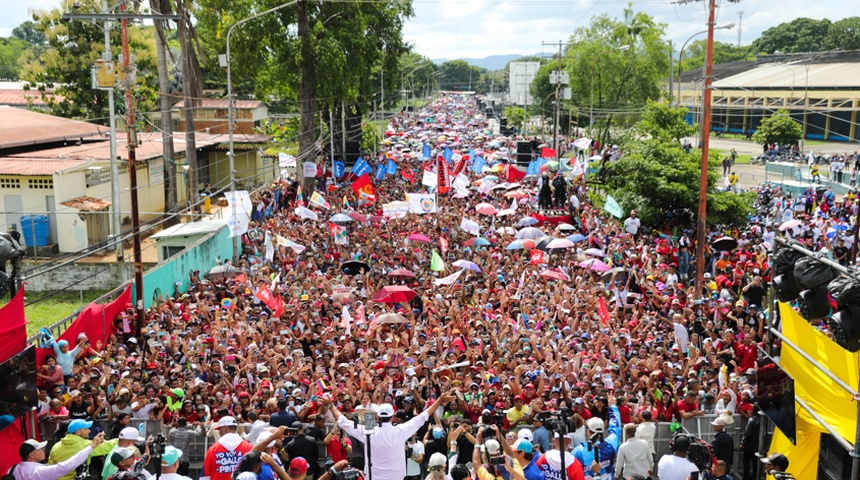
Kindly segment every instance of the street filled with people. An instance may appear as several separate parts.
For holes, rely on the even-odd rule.
[[[514,479],[523,480],[638,479],[685,480],[705,471],[714,478],[752,479],[763,470],[786,471],[789,461],[781,455],[759,458],[756,382],[757,347],[765,336],[774,237],[785,233],[847,265],[850,253],[848,215],[857,213],[853,195],[840,202],[826,190],[793,199],[775,189],[761,189],[759,214],[748,224],[708,230],[702,291],[696,291],[695,225],[669,230],[641,223],[633,210],[618,219],[595,205],[584,157],[621,155],[612,145],[550,162],[534,159],[527,175],[514,167],[517,138],[494,135],[489,120],[469,96],[443,95],[416,113],[402,112],[390,120],[379,152],[358,161],[350,173],[321,165],[314,191],[285,176],[250,195],[254,208],[241,242],[239,260],[217,275],[192,270],[188,289],[157,300],[146,312],[141,333],[132,306],[112,321],[115,333],[106,344],[58,342],[39,370],[39,419],[58,428],[50,442],[27,441],[13,476],[19,480],[71,479],[86,462],[103,479],[148,476],[158,461],[157,475],[177,480],[191,474],[190,444],[204,438],[208,447],[198,477],[207,480],[301,479]],[[164,444],[137,429],[140,419],[164,422]],[[666,448],[654,443],[658,424],[668,424],[674,435]],[[712,442],[689,434],[700,416]],[[714,461],[703,467],[696,452],[705,444]]]

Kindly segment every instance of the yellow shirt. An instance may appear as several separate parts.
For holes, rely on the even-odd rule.
[[[524,405],[522,409],[518,411],[515,407],[508,410],[507,414],[507,418],[511,424],[524,416],[528,415],[530,412],[530,408]]]
[[[518,478],[524,478],[523,469],[519,462],[511,459],[507,458],[508,467],[510,472],[512,464],[513,474],[511,475],[511,479]],[[500,476],[494,476],[489,472],[482,466],[476,467],[476,472],[479,480],[499,480],[504,478]]]

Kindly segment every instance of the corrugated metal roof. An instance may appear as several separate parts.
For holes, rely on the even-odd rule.
[[[24,90],[0,89],[0,106],[27,106],[31,105],[36,106],[47,106],[47,104],[42,98],[41,93],[37,90]],[[56,101],[61,101],[64,97],[60,95],[48,95],[53,97]]]
[[[208,108],[212,109],[217,108],[228,108],[228,99],[203,99],[198,108]],[[236,100],[234,103],[234,107],[238,109],[252,109],[257,108],[263,105],[263,102],[259,100]],[[176,108],[184,108],[184,100],[175,105]]]
[[[8,106],[0,106],[0,149],[67,141],[71,141],[105,134],[108,130],[107,127],[80,121],[68,119]]]
[[[809,63],[802,60],[786,63],[772,63],[760,64],[744,72],[715,81],[714,89],[781,89],[801,91],[807,89],[831,89],[860,90],[860,63],[847,62],[839,63]]]
[[[227,226],[227,222],[218,220],[204,221],[178,224],[168,228],[153,235],[152,238],[180,237],[194,235],[205,234],[217,231]]]
[[[80,211],[92,212],[105,210],[111,206],[111,202],[106,200],[96,198],[88,196],[81,196],[61,203],[61,205],[76,209]]]
[[[85,164],[86,160],[66,159],[25,159],[5,157],[0,157],[0,175],[33,176],[50,176],[57,172]]]

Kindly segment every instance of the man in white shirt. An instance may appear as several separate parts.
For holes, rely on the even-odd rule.
[[[243,435],[242,435],[245,440],[252,444],[256,444],[258,439],[260,435],[264,430],[268,424],[264,422],[258,418],[255,412],[247,412],[247,419],[253,422],[248,433]]]
[[[615,477],[620,480],[643,480],[651,476],[653,461],[647,442],[641,439],[635,438],[637,426],[633,423],[625,425],[624,429],[627,441],[620,445],[617,453],[615,467]]]
[[[652,456],[652,464],[655,457],[654,438],[656,434],[656,426],[652,420],[651,411],[646,410],[641,413],[642,419],[645,420],[636,427],[635,438],[645,441],[649,448],[649,450]]]
[[[624,222],[624,227],[626,232],[638,238],[637,236],[641,223],[636,214],[635,210],[631,210],[630,215]]]
[[[658,478],[661,480],[688,480],[692,472],[697,472],[700,470],[693,463],[686,458],[690,445],[690,439],[685,435],[678,435],[674,440],[672,447],[673,454],[665,455],[661,458],[658,464]]]
[[[403,453],[406,441],[412,436],[424,425],[440,406],[454,400],[455,396],[450,392],[441,396],[426,410],[408,421],[395,426],[390,423],[394,415],[394,410],[391,404],[381,404],[376,412],[380,425],[371,432],[365,432],[363,428],[358,428],[327,399],[323,399],[323,410],[328,409],[336,418],[339,427],[346,433],[355,437],[363,439],[370,433],[369,444],[365,444],[365,457],[370,459],[365,468],[365,475],[376,480],[402,480],[406,475],[406,459]],[[373,471],[370,475],[371,463]]]
[[[172,446],[167,446],[162,454],[161,464],[162,472],[159,480],[192,480],[188,477],[177,474],[177,471],[179,467],[179,460],[183,453],[182,451]]]
[[[73,472],[76,468],[88,460],[93,450],[104,442],[104,433],[100,433],[93,439],[92,444],[84,448],[68,459],[53,465],[47,465],[43,463],[46,457],[45,448],[48,442],[41,442],[31,439],[25,441],[19,449],[19,454],[23,462],[12,467],[10,471],[16,480],[53,480]]]

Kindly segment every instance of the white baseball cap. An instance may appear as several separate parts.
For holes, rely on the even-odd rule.
[[[125,427],[120,431],[118,438],[121,440],[130,440],[139,441],[142,439],[139,432],[137,428],[131,427]]]
[[[236,419],[233,417],[229,416],[225,416],[220,419],[218,423],[218,428],[229,427],[238,425]]]
[[[394,407],[390,404],[386,403],[379,406],[377,413],[378,413],[379,417],[384,418],[389,418],[394,416]]]

